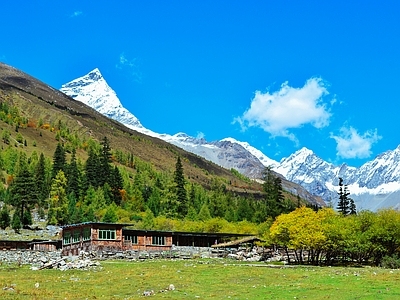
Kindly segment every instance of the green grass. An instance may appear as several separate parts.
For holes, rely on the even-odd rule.
[[[49,270],[32,271],[27,266],[21,267],[16,267],[5,265],[0,265],[0,299],[131,299],[144,298],[143,292],[150,290],[155,291],[154,299],[400,299],[400,288],[398,284],[400,277],[400,271],[377,268],[361,268],[295,267],[270,268],[263,264],[242,264],[224,260],[193,260],[181,261],[153,260],[152,261],[136,262],[112,261],[102,262],[102,268],[88,271],[76,270],[65,271]],[[167,290],[170,284],[175,285],[175,290]],[[35,288],[35,283],[39,283],[39,287]]]

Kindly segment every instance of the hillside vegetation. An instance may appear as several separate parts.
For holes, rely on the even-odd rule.
[[[9,225],[16,229],[32,222],[32,211],[47,220],[48,224],[65,224],[86,221],[128,222],[142,228],[177,230],[206,231],[257,232],[256,224],[269,222],[282,212],[288,212],[305,202],[299,198],[282,190],[282,179],[268,172],[269,179],[263,185],[248,179],[233,170],[227,170],[161,140],[141,134],[103,116],[92,109],[12,67],[0,63],[0,117],[1,135],[0,168],[2,172],[1,198],[3,203],[2,215],[7,219],[7,214],[13,218],[1,226]]]

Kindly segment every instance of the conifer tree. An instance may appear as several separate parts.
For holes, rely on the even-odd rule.
[[[120,205],[122,201],[122,196],[121,191],[123,190],[124,186],[124,184],[122,176],[117,166],[114,166],[112,173],[110,185],[113,196],[113,200],[115,204]]]
[[[348,186],[343,184],[343,179],[339,177],[339,193],[338,191],[339,200],[337,205],[337,209],[341,214],[345,216],[351,214],[356,214],[356,208],[353,199],[349,198],[350,193],[348,189]]]
[[[49,187],[46,174],[45,159],[45,158],[42,152],[39,157],[38,163],[36,165],[34,176],[34,178],[38,200],[39,206],[43,207],[45,203],[45,200],[48,196],[49,191]]]
[[[76,159],[76,151],[73,147],[70,162],[67,166],[66,170],[66,174],[67,182],[66,192],[68,195],[72,193],[74,194],[76,198],[79,198],[80,194],[80,186],[81,176]]]
[[[19,233],[22,226],[21,221],[19,215],[20,215],[18,211],[15,211],[13,215],[13,217],[11,223],[12,229],[17,233]]]
[[[24,219],[24,215],[26,210],[30,211],[31,208],[37,203],[38,199],[35,183],[32,175],[29,171],[28,167],[25,153],[21,153],[19,158],[18,171],[16,176],[11,184],[9,191],[10,192],[11,204],[15,207],[19,214],[19,221],[23,222],[24,220],[29,221],[29,219]],[[23,223],[23,225],[29,225],[27,224]]]
[[[99,180],[98,184],[99,186],[103,186],[106,182],[110,184],[113,179],[112,176],[112,172],[111,165],[112,159],[111,149],[107,137],[105,136],[102,141],[101,143],[102,147],[99,159],[99,172],[98,177],[99,175]]]
[[[55,151],[53,157],[53,161],[52,178],[55,178],[58,172],[61,170],[64,172],[65,172],[66,160],[66,155],[65,150],[62,144],[60,143],[58,143]]]
[[[264,179],[263,188],[266,195],[266,203],[267,215],[273,218],[275,218],[283,212],[283,201],[284,199],[282,187],[282,182],[280,178],[272,173],[272,167],[268,166],[270,167],[266,167],[263,173],[263,181]]]
[[[0,229],[4,229],[3,230],[10,226],[11,222],[10,212],[9,211],[6,205],[7,204],[3,204],[3,206],[0,212]]]
[[[100,184],[99,177],[99,173],[100,165],[98,156],[94,149],[89,149],[88,157],[86,161],[85,170],[85,175],[86,190],[90,186],[92,186],[96,188],[101,185]]]
[[[182,163],[180,157],[181,156],[178,156],[174,175],[175,191],[177,199],[178,205],[177,210],[178,216],[182,217],[186,216],[188,210],[187,203],[187,193],[185,187],[185,182]]]

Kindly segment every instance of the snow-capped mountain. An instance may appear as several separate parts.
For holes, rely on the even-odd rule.
[[[144,127],[133,114],[123,107],[115,92],[109,86],[97,68],[88,74],[63,85],[60,91],[75,99],[84,103],[106,116],[119,122],[130,128],[145,134],[162,139],[168,142],[207,159],[227,169],[234,168],[243,174],[251,178],[260,178],[263,167],[262,160],[274,166],[277,162],[271,160],[259,151],[246,143],[242,143],[238,142],[233,139],[227,139],[210,143],[203,139],[197,139],[189,136],[183,133],[178,133],[174,135],[162,134],[156,133]],[[252,152],[247,150],[252,148]]]
[[[205,158],[227,169],[233,168],[250,178],[259,179],[265,167],[270,166],[278,173],[282,175],[288,180],[303,186],[307,191],[329,202],[335,207],[337,202],[338,178],[342,177],[349,188],[350,196],[354,199],[358,209],[368,209],[374,211],[381,208],[390,207],[400,208],[400,146],[394,150],[383,153],[359,168],[351,167],[346,165],[336,166],[321,159],[310,150],[306,148],[302,148],[288,157],[277,162],[265,156],[262,152],[245,142],[241,142],[229,137],[219,141],[209,142],[202,138],[195,138],[182,133],[172,135],[156,133],[144,127],[134,115],[124,108],[114,92],[108,85],[98,69],[95,69],[88,74],[63,85],[60,91],[90,106],[106,116],[118,121],[128,127],[148,135],[162,139],[168,142]]]
[[[336,206],[338,186],[338,178],[341,177],[348,186],[351,194],[350,197],[354,199],[358,209],[366,209],[374,211],[382,208],[389,207],[400,208],[400,145],[394,150],[385,152],[379,155],[373,160],[366,163],[359,168],[351,167],[345,164],[338,166],[326,162],[317,156],[310,150],[306,148],[302,148],[287,158],[282,159],[279,165],[274,170],[282,175],[289,180],[299,184],[312,194],[319,196],[327,202],[331,201],[333,206]]]
[[[102,114],[112,119],[117,120],[121,123],[139,128],[143,127],[137,118],[131,113],[123,107],[114,90],[110,88],[98,69],[97,68],[84,76],[62,85],[60,91],[77,100],[80,101],[93,108]]]

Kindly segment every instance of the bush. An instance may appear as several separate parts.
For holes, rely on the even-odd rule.
[[[383,258],[381,262],[381,267],[391,269],[399,269],[400,267],[400,258],[396,255],[392,255],[394,256],[387,256],[383,257]]]

